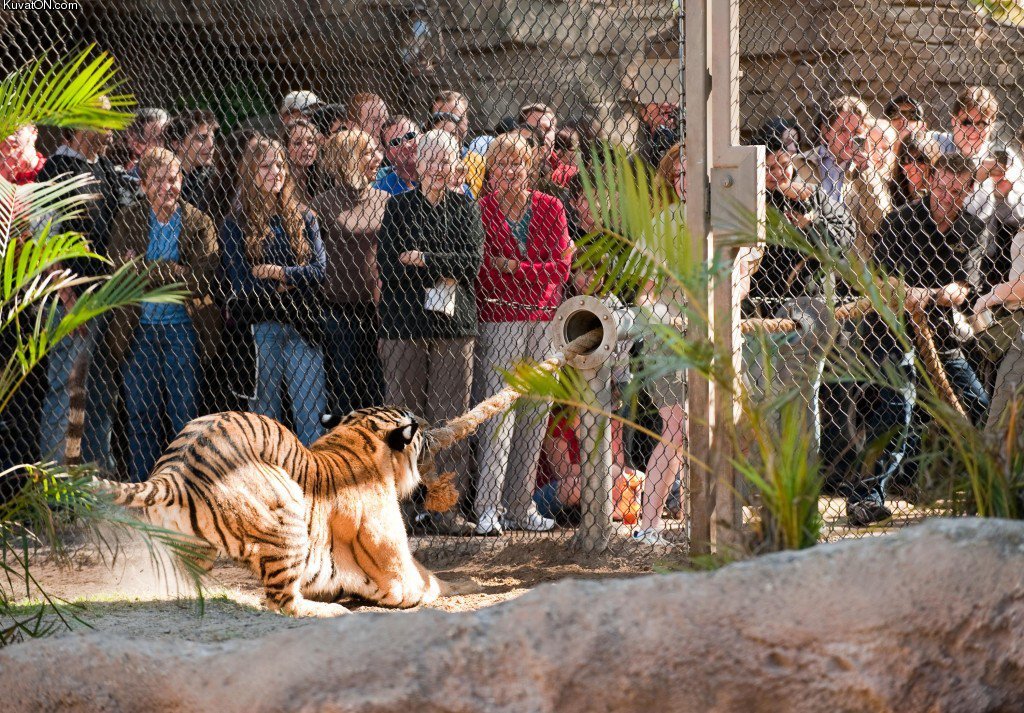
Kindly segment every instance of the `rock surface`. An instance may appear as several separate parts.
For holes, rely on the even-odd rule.
[[[0,652],[0,688],[5,711],[174,711],[461,712],[740,711],[935,711],[972,713],[1019,710],[1024,683],[1024,522],[937,520],[895,536],[845,543],[739,563],[709,574],[680,574],[601,582],[565,581],[542,587],[510,603],[472,613],[357,614],[255,640],[203,645],[180,642],[129,640],[97,633],[18,645]]]

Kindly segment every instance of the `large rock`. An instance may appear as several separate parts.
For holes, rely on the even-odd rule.
[[[473,613],[358,614],[258,640],[210,645],[130,640],[96,634],[18,645],[0,653],[0,687],[4,710],[138,711],[142,710],[503,712],[570,711],[935,711],[972,713],[1019,710],[1024,681],[1024,524],[995,521],[937,521],[893,536],[768,557],[733,565],[711,574],[681,574],[620,581],[566,581],[541,588],[513,602]]]

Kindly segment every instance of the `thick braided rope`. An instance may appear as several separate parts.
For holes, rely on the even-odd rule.
[[[962,415],[967,416],[949,381],[935,345],[932,330],[928,324],[927,317],[919,306],[909,311],[911,319],[914,326],[914,337],[919,354],[929,375],[937,387],[942,398]]]
[[[506,410],[521,396],[521,392],[510,386],[480,403],[464,414],[428,430],[425,435],[427,440],[427,457],[431,461],[438,452],[468,437],[483,423]],[[575,356],[591,350],[601,342],[603,334],[602,329],[595,329],[570,342],[565,350],[537,364],[535,368],[543,372],[552,372],[561,368]]]
[[[772,334],[786,333],[795,331],[800,327],[795,320],[786,318],[752,318],[741,321],[741,334],[748,334],[760,331]],[[865,297],[837,308],[834,314],[836,321],[842,321],[855,319],[863,316],[872,311],[872,300]]]
[[[934,336],[927,322],[927,318],[922,309],[917,307],[909,311],[914,328],[913,333],[916,346],[924,364],[925,368],[944,401],[966,417],[966,412],[953,390],[943,367],[934,342]],[[795,320],[784,318],[748,319],[741,322],[741,333],[746,334],[761,331],[771,334],[784,333],[796,331],[799,326]],[[873,310],[872,300],[865,297],[837,308],[834,313],[836,321],[842,321],[863,317]]]

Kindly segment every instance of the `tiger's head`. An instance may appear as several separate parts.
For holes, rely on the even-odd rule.
[[[391,457],[394,467],[397,492],[402,499],[414,491],[421,481],[418,462],[425,449],[424,424],[412,413],[403,409],[387,407],[373,407],[354,411],[342,417],[327,414],[321,419],[324,426],[330,429],[328,437],[336,433],[343,435],[344,430],[354,428],[370,432],[379,439]]]

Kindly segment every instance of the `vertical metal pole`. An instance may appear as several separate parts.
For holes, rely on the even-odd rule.
[[[711,95],[711,118],[716,130],[711,142],[711,215],[715,218],[728,215],[737,203],[747,210],[755,209],[763,194],[757,171],[750,171],[750,159],[758,160],[756,150],[739,147],[739,89],[738,0],[709,0],[707,7],[711,32],[709,47],[711,73],[714,83]],[[715,480],[712,531],[716,551],[735,550],[741,545],[742,509],[740,477],[733,465],[734,427],[738,418],[738,402],[723,392],[722,398],[713,398],[710,466]],[[731,373],[738,379],[742,369],[742,336],[739,331],[739,300],[733,279],[721,279],[716,282],[713,296],[712,317],[713,330],[718,347],[731,359]],[[717,240],[728,234],[714,218],[712,227],[714,248],[719,260],[725,257]],[[733,394],[738,392],[739,383],[733,385]]]
[[[581,522],[571,546],[587,552],[601,552],[607,548],[614,532],[612,498],[612,455],[610,423],[606,417],[597,415],[589,411],[583,411],[580,416],[582,436],[581,441],[581,492],[580,496]],[[595,369],[582,369],[581,371],[596,395],[599,408],[610,412],[612,402],[610,366],[606,363]]]
[[[710,137],[709,110],[711,83],[709,69],[707,0],[685,0],[683,26],[685,76],[687,187],[687,222],[691,238],[694,242],[694,255],[706,262],[712,257],[710,201],[710,165],[709,161]],[[688,373],[689,446],[694,462],[710,463],[713,398],[712,384],[695,370]],[[713,505],[713,474],[698,466],[690,471],[691,552],[698,554],[709,554],[711,545],[711,521]],[[689,325],[689,337],[695,340],[709,339],[708,324]],[[694,306],[699,313],[711,314],[710,295],[699,296],[703,303]]]

